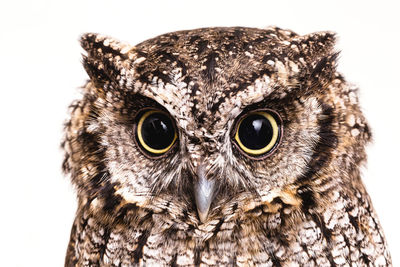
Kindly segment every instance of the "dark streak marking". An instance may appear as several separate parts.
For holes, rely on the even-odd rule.
[[[102,263],[104,263],[104,259],[105,251],[106,251],[108,242],[110,237],[111,231],[107,228],[106,228],[102,237],[103,241],[104,239],[104,243],[100,248],[100,253],[99,251],[100,257],[101,264]]]
[[[124,221],[124,220],[127,216],[127,215],[131,213],[135,213],[139,208],[135,203],[129,203],[125,205],[117,212],[115,219],[116,221],[120,222]]]
[[[237,256],[235,252],[232,259],[233,260],[229,263],[231,263],[231,266],[237,266]]]
[[[144,66],[137,66],[137,72],[140,73],[140,76],[138,77],[139,81],[143,82],[144,83],[151,83],[153,78],[156,77],[157,77],[162,80],[161,81],[165,83],[169,83],[171,80],[171,78],[167,75],[163,73],[158,69],[150,70],[146,69],[146,71]]]
[[[327,257],[328,260],[331,266],[337,266],[335,262],[334,263],[334,259],[332,253],[332,252],[329,247],[329,246],[325,248],[324,247],[324,252]]]
[[[175,267],[179,266],[177,264],[177,258],[178,254],[176,253],[175,253],[172,258],[169,264],[170,264],[171,267]]]
[[[189,217],[189,213],[187,209],[184,209],[182,213],[181,219],[182,221],[186,221]]]
[[[138,222],[140,226],[141,225],[147,221],[151,219],[154,213],[152,210],[147,210],[147,211],[146,215],[142,216]]]
[[[199,247],[196,247],[194,251],[194,265],[196,266],[200,266],[201,262],[201,251]]]
[[[216,72],[215,69],[217,67],[217,63],[216,58],[218,58],[219,54],[215,52],[211,52],[207,57],[205,63],[206,68],[203,72],[204,75],[206,76],[209,83],[212,83],[215,79]]]
[[[123,59],[127,59],[127,55],[121,54],[119,50],[113,49],[113,48],[109,46],[105,46],[103,43],[104,40],[100,41],[102,42],[96,41],[97,36],[95,35],[84,35],[81,40],[81,46],[88,52],[89,56],[101,59],[103,59],[98,57],[107,54],[111,54],[113,58],[114,57],[119,56]],[[98,53],[98,49],[100,49],[102,54]]]
[[[103,67],[100,67],[100,62],[91,59],[85,56],[83,56],[83,66],[87,73],[91,79],[95,84],[98,87],[102,87],[103,84],[107,83],[110,79],[109,75],[106,72]]]
[[[325,84],[331,80],[334,75],[335,71],[335,67],[336,61],[339,55],[339,53],[335,53],[335,54],[328,56],[322,58],[313,69],[311,73],[309,78],[314,87],[319,88],[317,89],[321,90],[325,88],[324,84]]]
[[[157,69],[153,71],[152,71],[150,75],[147,77],[157,77],[162,80],[162,82],[166,83],[170,83],[171,82],[171,78],[167,75],[162,72],[161,70]],[[149,82],[151,82],[151,79],[149,79]]]
[[[325,57],[321,59],[314,68],[310,76],[315,78],[320,76],[319,75],[323,72],[322,71],[326,66],[328,63],[328,59],[329,58]]]
[[[202,38],[198,35],[196,35],[192,36],[189,40],[189,43],[192,44],[196,41]]]
[[[219,232],[220,232],[221,227],[224,222],[225,219],[223,218],[222,217],[216,225],[213,231],[213,235],[217,235],[218,233]]]
[[[351,216],[350,211],[352,210],[346,207],[346,212],[348,215],[349,220],[351,224],[354,228],[357,233],[358,233],[360,229],[359,222],[357,217]]]
[[[197,44],[198,49],[197,50],[197,54],[199,55],[203,53],[206,49],[208,44],[208,41],[206,40],[201,40],[203,41],[199,41]]]
[[[321,232],[323,236],[326,240],[328,244],[328,247],[332,246],[330,245],[332,241],[332,237],[333,231],[327,228],[323,221],[319,216],[320,215],[308,213],[306,213],[310,215],[312,219],[315,223],[321,230]]]
[[[186,66],[178,57],[167,51],[166,51],[163,50],[158,52],[154,55],[157,57],[170,62],[171,63],[176,63],[177,67],[181,68],[183,77],[187,72],[187,68]]]
[[[194,83],[194,84],[191,89],[190,95],[192,98],[196,96],[196,94],[199,89],[199,85],[198,83]]]
[[[378,221],[377,223],[377,218],[374,216],[372,216],[373,212],[371,205],[368,203],[367,202],[366,208],[368,212],[368,215],[372,220],[375,226],[374,228],[375,228],[376,230],[379,225]],[[381,231],[378,231],[379,236],[381,240],[381,241],[386,239],[383,236]]]
[[[242,91],[246,88],[254,83],[256,79],[258,79],[264,75],[266,75],[270,77],[273,72],[268,69],[264,69],[258,72],[252,72],[250,76],[245,79],[238,77],[235,81],[238,85],[237,87],[231,88],[225,90],[224,93],[226,95],[225,99],[224,97],[220,97],[216,103],[214,103],[210,109],[212,112],[216,112],[219,108],[219,107],[225,100],[226,99],[230,99],[235,96],[238,92]]]
[[[150,234],[150,231],[148,230],[144,230],[138,238],[138,243],[136,249],[133,251],[134,263],[139,263],[139,261],[143,256],[143,248],[146,243],[148,238]]]
[[[70,237],[70,241],[67,248],[67,251],[65,259],[65,267],[76,266],[78,260],[75,255],[75,249],[77,233],[77,225],[78,224],[74,223],[71,230]],[[81,235],[78,235],[78,239],[79,237]]]
[[[232,207],[232,213],[234,213],[238,208],[238,204],[239,203],[235,202]]]
[[[316,203],[315,200],[314,192],[311,190],[313,189],[308,186],[305,185],[301,186],[297,189],[297,193],[302,200],[302,208],[303,212],[307,213],[309,209],[314,207]]]
[[[325,103],[321,104],[323,118],[317,122],[320,126],[319,137],[320,137],[313,154],[312,159],[308,164],[308,171],[303,175],[298,178],[298,182],[301,183],[305,181],[312,180],[319,171],[328,163],[332,156],[333,149],[337,147],[338,143],[338,138],[333,130],[333,125],[334,117],[333,108]]]
[[[345,254],[346,260],[346,261],[350,263],[351,261],[351,249],[350,251],[351,246],[350,242],[347,236],[348,235],[343,235],[344,240],[347,248],[348,248],[349,252],[346,256]]]
[[[309,251],[307,245],[303,243],[300,243],[300,245],[304,252],[310,257]]]
[[[205,120],[206,114],[205,112],[201,112],[196,118],[198,123],[201,124],[203,124]]]
[[[273,253],[269,253],[270,258],[273,264],[273,266],[277,267],[281,267],[282,266],[280,261]]]
[[[179,38],[180,37],[175,34],[170,34],[169,37],[175,41],[177,41]]]
[[[106,212],[112,212],[115,208],[117,206],[121,203],[122,199],[122,197],[118,195],[115,195],[116,189],[115,191],[114,186],[118,184],[116,183],[111,183],[107,182],[106,184],[99,188],[99,193],[97,194],[101,197],[100,198],[104,200],[103,210]]]
[[[263,37],[259,37],[254,40],[253,41],[254,44],[263,43],[271,39],[271,37],[267,36],[261,36]]]
[[[361,252],[361,258],[366,265],[366,266],[370,266],[371,261],[368,255],[365,254]]]
[[[199,89],[199,85],[200,84],[196,83],[192,86],[191,90],[190,95],[192,99],[193,105],[191,108],[191,112],[192,112],[194,118],[197,119],[196,112],[197,114],[198,108],[196,105],[197,105],[199,101],[195,98],[196,94]]]

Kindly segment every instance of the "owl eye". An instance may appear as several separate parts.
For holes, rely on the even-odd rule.
[[[137,124],[136,130],[136,134],[137,140],[140,145],[145,151],[157,156],[166,153],[174,144],[177,138],[176,129],[170,117],[165,113],[160,111],[154,110],[150,110],[143,113],[140,118]]]
[[[280,141],[281,129],[281,121],[276,119],[280,118],[271,112],[265,111],[256,111],[245,116],[239,121],[234,138],[240,149],[251,156],[260,156],[267,155],[275,149]]]

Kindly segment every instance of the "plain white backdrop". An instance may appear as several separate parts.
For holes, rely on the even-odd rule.
[[[207,1],[58,1],[1,1],[0,6],[0,128],[0,193],[0,231],[0,266],[63,266],[65,252],[76,206],[75,196],[68,180],[61,173],[62,153],[59,146],[62,135],[62,125],[67,116],[67,107],[78,95],[78,87],[83,85],[87,77],[81,65],[81,49],[78,42],[79,36],[85,32],[97,32],[110,35],[133,44],[166,32],[209,26],[239,26],[262,27],[273,25],[291,29],[301,34],[326,30],[336,31],[339,37],[337,48],[342,51],[339,63],[339,69],[347,79],[360,87],[361,105],[374,133],[374,143],[368,147],[369,158],[367,167],[363,172],[363,178],[378,214],[387,238],[395,266],[400,264],[400,218],[399,214],[400,196],[400,134],[400,88],[399,84],[400,68],[400,21],[399,17],[400,5],[394,1]]]

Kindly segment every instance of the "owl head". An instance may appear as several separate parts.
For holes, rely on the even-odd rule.
[[[78,191],[80,204],[98,216],[111,222],[127,222],[156,218],[171,223],[184,221],[190,227],[221,221],[242,220],[279,212],[295,215],[308,208],[324,201],[321,186],[335,177],[332,172],[355,172],[351,165],[338,168],[337,155],[346,152],[353,162],[363,161],[365,157],[363,147],[370,134],[356,102],[350,105],[352,95],[348,88],[341,86],[343,79],[335,70],[337,54],[333,49],[335,38],[332,32],[320,32],[303,36],[277,28],[257,29],[236,27],[232,28],[209,28],[165,34],[133,46],[106,36],[90,33],[82,36],[81,44],[87,54],[83,56],[83,64],[90,78],[83,91],[83,97],[71,106],[71,119],[66,126],[64,171],[69,173]],[[357,122],[359,132],[350,137],[348,129]]]

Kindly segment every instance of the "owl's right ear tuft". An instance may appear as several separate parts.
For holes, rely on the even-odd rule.
[[[109,77],[104,69],[104,65],[99,61],[89,57],[85,55],[82,55],[82,62],[83,66],[91,80],[94,84],[97,87],[101,87],[110,80],[110,77]]]
[[[333,50],[336,42],[336,33],[328,31],[324,31],[322,32],[317,32],[297,37],[296,42],[301,48],[302,53],[307,57],[314,61],[319,61],[323,58],[334,54]]]
[[[136,56],[135,47],[107,36],[93,33],[89,33],[82,35],[80,42],[82,47],[87,53],[87,55],[83,55],[83,65],[91,80],[96,86],[101,87],[106,83],[113,83],[119,86],[126,85],[126,81],[129,80],[127,76],[131,74],[132,67],[133,63],[132,63]]]
[[[91,57],[99,59],[111,58],[112,57],[130,58],[130,54],[135,47],[111,37],[94,33],[87,33],[82,35],[80,39],[81,47],[88,53],[88,57]]]

